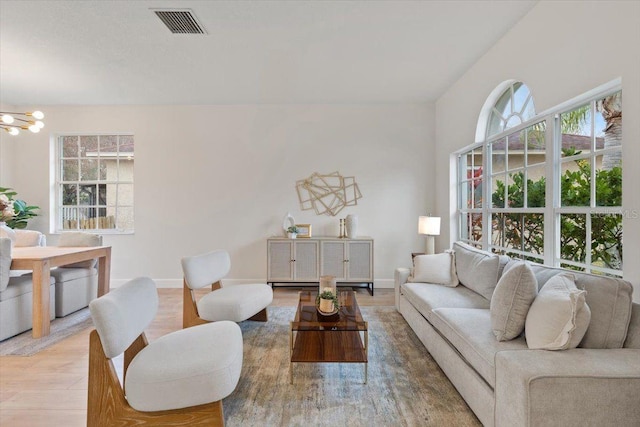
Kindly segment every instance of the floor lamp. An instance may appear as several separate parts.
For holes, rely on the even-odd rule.
[[[441,217],[421,216],[419,218],[419,234],[426,235],[426,254],[435,254],[434,245],[435,236],[440,234],[440,227]]]

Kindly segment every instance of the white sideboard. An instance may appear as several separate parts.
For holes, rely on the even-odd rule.
[[[373,239],[368,237],[349,238],[320,237],[292,239],[284,238],[268,238],[267,243],[267,282],[275,287],[277,283],[318,283],[320,276],[329,275],[335,276],[338,284],[365,284],[373,296],[374,291],[373,264]]]

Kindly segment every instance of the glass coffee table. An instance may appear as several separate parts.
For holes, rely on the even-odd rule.
[[[294,320],[290,325],[290,362],[289,371],[290,383],[293,384],[293,363],[364,363],[364,384],[368,379],[368,323],[364,321],[352,290],[338,290],[338,296],[340,308],[337,313],[331,316],[324,316],[319,313],[315,304],[317,292],[307,291],[301,291],[298,305]]]

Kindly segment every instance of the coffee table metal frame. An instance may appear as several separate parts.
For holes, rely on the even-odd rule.
[[[315,303],[317,292],[307,291],[300,291],[299,301],[294,321],[290,322],[290,355],[289,374],[290,384],[293,384],[293,363],[364,363],[364,384],[368,382],[368,322],[364,321],[352,290],[339,290],[338,295],[340,307],[338,313],[332,316],[323,316],[318,313]]]

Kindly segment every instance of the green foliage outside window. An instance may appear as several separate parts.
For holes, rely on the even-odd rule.
[[[492,221],[494,230],[497,234],[495,243],[501,246],[541,255],[544,247],[543,228],[543,215],[528,213],[507,213],[495,215]],[[623,242],[622,237],[622,214],[599,214],[593,213],[591,217],[591,264],[617,270],[622,269]],[[562,259],[585,262],[587,246],[586,214],[562,214],[561,218],[560,247]],[[561,177],[561,206],[590,206],[591,194],[591,168],[588,160],[576,160],[577,170],[566,170]],[[622,206],[622,168],[617,166],[609,170],[601,169],[595,172],[596,201],[598,206]],[[505,184],[501,181],[497,181],[496,190],[492,195],[493,206],[522,207],[524,195],[524,174],[519,172],[510,175],[513,183],[507,186],[507,201],[505,201]],[[542,177],[538,181],[527,180],[528,207],[544,207],[546,178]],[[574,151],[565,155],[579,154]]]

